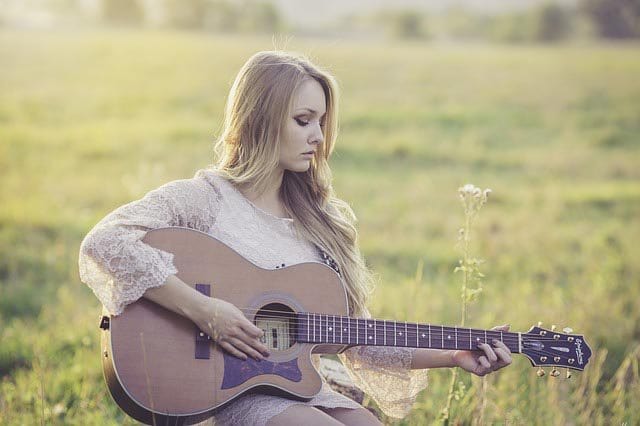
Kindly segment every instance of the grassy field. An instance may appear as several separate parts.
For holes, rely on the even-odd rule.
[[[636,424],[640,419],[640,231],[640,58],[638,45],[496,46],[296,39],[277,43],[277,47],[305,52],[336,75],[342,87],[341,136],[332,162],[338,194],[351,203],[360,219],[361,248],[380,279],[371,307],[375,316],[454,325],[460,321],[460,277],[452,273],[460,254],[454,244],[464,216],[457,195],[458,186],[469,183],[494,190],[474,229],[472,253],[486,260],[484,292],[470,310],[467,325],[482,328],[510,322],[513,331],[525,331],[539,321],[584,334],[595,352],[586,371],[569,379],[538,378],[525,357],[518,356],[511,367],[489,377],[484,392],[480,380],[463,373],[452,411],[453,424],[471,424],[480,417],[480,400],[485,402],[485,424]],[[170,180],[187,177],[211,162],[212,141],[220,128],[225,95],[239,67],[254,51],[274,48],[271,38],[233,38],[186,33],[130,32],[44,33],[0,32],[0,424],[134,424],[112,402],[103,383],[99,357],[99,302],[77,276],[77,253],[82,236],[107,212]],[[451,371],[433,370],[430,385],[403,424],[420,425],[436,422],[447,396]]]

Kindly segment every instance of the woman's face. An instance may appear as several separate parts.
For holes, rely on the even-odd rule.
[[[303,172],[307,171],[318,147],[324,140],[324,123],[326,111],[326,102],[324,92],[319,82],[312,78],[307,78],[293,95],[292,109],[286,119],[283,138],[281,142],[279,166],[282,170],[288,170],[296,172]]]

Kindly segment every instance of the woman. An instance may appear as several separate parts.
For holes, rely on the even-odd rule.
[[[121,313],[127,304],[144,297],[190,319],[202,330],[208,332],[223,349],[240,358],[264,359],[270,355],[260,339],[262,332],[246,318],[238,308],[220,299],[205,297],[177,278],[171,255],[140,242],[148,230],[170,226],[186,226],[212,235],[260,267],[269,269],[309,261],[323,261],[339,273],[346,287],[351,316],[368,316],[366,305],[371,279],[358,248],[355,218],[349,206],[334,196],[328,163],[337,135],[337,87],[333,78],[302,57],[282,52],[259,52],[249,59],[239,72],[230,92],[225,113],[225,126],[216,146],[217,162],[212,169],[198,171],[194,178],[171,182],[147,194],[144,198],[121,207],[103,219],[84,239],[80,254],[81,279],[91,287],[108,311],[114,315]],[[481,352],[394,348],[362,346],[349,349],[340,356],[357,385],[372,397],[386,414],[401,418],[409,412],[417,394],[427,383],[426,368],[458,366],[477,375],[484,375],[511,363],[510,350],[500,341],[493,346],[480,344]],[[318,395],[306,403],[268,395],[247,395],[241,397],[215,414],[216,424],[322,425],[333,424],[373,425],[380,423],[369,411],[325,385]]]

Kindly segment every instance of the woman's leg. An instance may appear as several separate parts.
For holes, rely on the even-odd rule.
[[[301,404],[297,404],[291,406],[278,415],[273,417],[268,421],[267,426],[298,426],[302,425],[309,426],[341,426],[344,424],[330,415],[314,407]]]
[[[383,424],[368,410],[364,408],[355,409],[345,408],[337,408],[329,409],[327,408],[322,410],[343,424],[349,426],[379,426]]]

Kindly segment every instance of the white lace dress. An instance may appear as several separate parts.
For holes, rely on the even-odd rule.
[[[79,259],[80,279],[90,287],[107,310],[114,315],[120,314],[126,305],[140,298],[147,289],[162,285],[169,276],[178,272],[172,263],[173,255],[153,248],[141,242],[146,232],[152,229],[170,226],[189,227],[212,235],[260,267],[268,269],[310,261],[324,261],[318,250],[310,242],[297,238],[292,219],[279,218],[258,208],[230,183],[211,170],[199,170],[192,179],[174,181],[148,193],[140,200],[124,205],[108,215],[94,227],[82,242]],[[408,414],[418,392],[427,386],[427,370],[410,370],[413,349],[361,346],[348,349],[340,357],[354,383],[372,398],[387,415],[400,418]],[[319,394],[307,403],[274,396],[251,394],[239,398],[215,414],[216,425],[265,425],[269,419],[296,403],[328,408],[358,408],[360,404],[332,390],[326,383]]]

